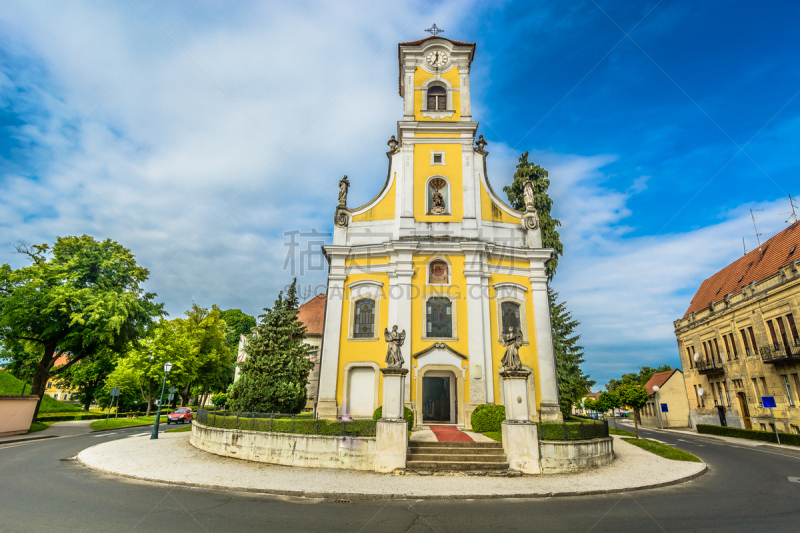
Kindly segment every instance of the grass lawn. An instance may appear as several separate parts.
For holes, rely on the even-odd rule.
[[[59,401],[45,395],[40,406],[39,413],[56,413],[73,414],[82,411],[82,408],[68,403]],[[21,395],[23,388],[23,382],[19,380],[6,371],[0,370],[0,395]],[[25,393],[30,395],[30,383],[25,388]]]
[[[120,419],[109,418],[108,423],[103,419],[94,421],[90,425],[91,430],[115,429],[153,424],[155,421],[155,416],[143,417],[127,419],[128,418],[118,418]],[[167,416],[162,414],[160,424],[166,424]]]
[[[689,453],[655,441],[646,439],[624,438],[622,440],[665,458],[675,460],[695,462],[701,462],[699,458]]]
[[[496,441],[502,441],[502,432],[498,431],[499,432],[487,432],[481,433],[484,435]]]
[[[614,435],[618,435],[626,437],[635,437],[635,433],[621,429],[614,428],[610,427],[609,429],[609,433]]]
[[[165,432],[187,432],[191,431],[191,425],[187,425],[179,427],[178,427],[171,429],[166,430]]]
[[[29,429],[28,433],[32,433],[40,431],[48,428],[52,423],[50,422],[35,422],[33,423],[32,423]]]

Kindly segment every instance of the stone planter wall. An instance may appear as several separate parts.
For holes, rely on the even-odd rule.
[[[570,473],[590,468],[609,464],[614,460],[613,443],[613,437],[602,438],[583,441],[539,441],[541,472],[545,474]]]
[[[20,395],[0,395],[0,436],[7,436],[27,433],[30,427],[34,411],[39,400],[38,396]]]
[[[291,434],[225,429],[206,426],[193,421],[190,443],[197,448],[218,455],[260,462],[290,466],[336,468],[362,470],[375,470],[376,439],[373,437],[350,437]]]

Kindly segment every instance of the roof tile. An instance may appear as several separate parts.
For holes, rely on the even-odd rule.
[[[306,333],[310,335],[322,335],[323,331],[325,309],[326,305],[326,295],[321,293],[298,307],[298,320],[306,326]]]

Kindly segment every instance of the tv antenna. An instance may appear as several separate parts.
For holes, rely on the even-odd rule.
[[[764,211],[762,210],[755,209],[750,209],[751,215],[752,220],[757,239],[759,245],[758,247],[759,251],[763,253],[762,249],[761,248],[760,236],[763,235],[758,233],[754,216],[754,211]]]
[[[790,194],[789,195],[791,210],[791,215],[787,221],[785,222],[789,224],[793,224],[798,221],[797,215],[795,209],[799,207],[792,203],[796,200],[792,198]],[[790,213],[788,212],[784,213],[781,213],[781,215],[788,214]]]

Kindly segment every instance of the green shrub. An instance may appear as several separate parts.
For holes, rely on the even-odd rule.
[[[697,425],[696,429],[698,433],[740,438],[777,443],[777,439],[774,431],[748,430],[744,429],[711,425]],[[783,433],[779,432],[781,444],[800,446],[800,435]]]
[[[471,421],[472,431],[483,433],[488,432],[500,432],[502,423],[506,417],[504,405],[495,405],[483,404],[476,407],[471,416]]]
[[[212,396],[211,401],[216,407],[224,407],[228,402],[228,395],[224,393],[219,393]]]
[[[410,432],[414,426],[414,415],[412,410],[408,407],[404,407],[404,417],[407,422],[407,428]],[[377,408],[373,415],[373,420],[375,421],[379,420],[382,416],[382,406]]]
[[[306,417],[286,418],[254,418],[242,416],[238,416],[238,426],[236,416],[226,416],[209,414],[206,425],[219,428],[294,434],[342,436],[340,435],[374,437],[376,433],[374,420],[355,420],[347,422],[310,419]]]
[[[581,422],[543,422],[538,424],[539,428],[539,439],[542,440],[568,441],[573,440],[587,440],[597,438],[607,437],[606,426],[602,421],[593,421],[588,420]]]

